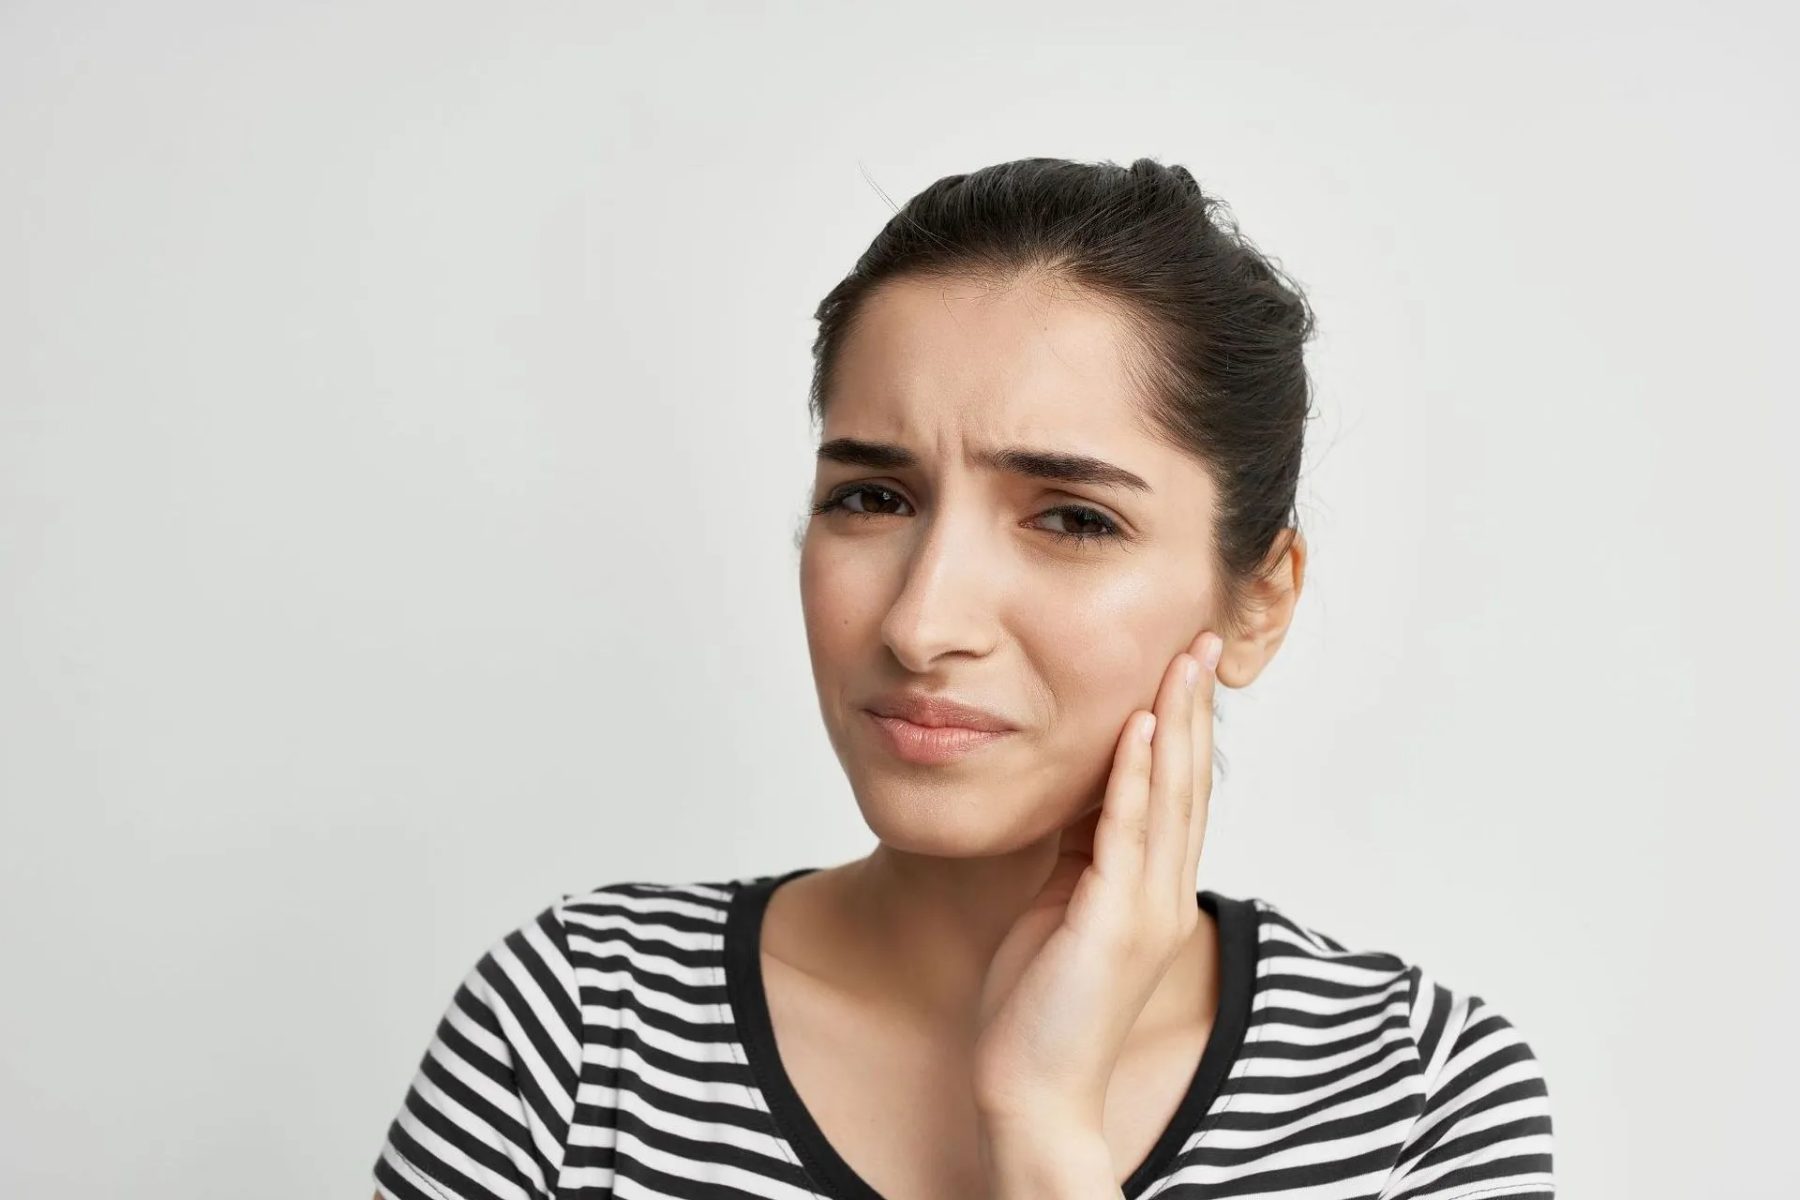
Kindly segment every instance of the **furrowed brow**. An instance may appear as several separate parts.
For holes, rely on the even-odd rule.
[[[1148,494],[1154,491],[1145,480],[1133,472],[1091,456],[1021,447],[1006,447],[976,453],[976,462],[991,469],[1021,476],[1071,484],[1120,488]],[[901,446],[850,438],[839,438],[822,443],[816,453],[819,460],[874,469],[893,470],[914,467],[918,460],[911,451]]]
[[[818,447],[817,458],[821,461],[835,462],[846,465],[888,470],[909,468],[916,465],[916,455],[901,446],[849,438],[838,438],[823,443]]]
[[[1125,469],[1091,456],[1021,447],[1005,447],[997,450],[980,452],[977,456],[978,461],[997,470],[1027,477],[1081,485],[1121,488],[1148,494],[1153,490],[1143,478]]]

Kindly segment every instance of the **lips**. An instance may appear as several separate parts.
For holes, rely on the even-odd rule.
[[[881,697],[867,706],[870,713],[897,719],[928,728],[959,728],[989,733],[1003,732],[1015,728],[1010,722],[989,711],[945,697],[913,692],[897,692]]]

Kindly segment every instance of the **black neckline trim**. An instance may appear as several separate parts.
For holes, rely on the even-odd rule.
[[[775,1041],[762,972],[760,931],[769,898],[776,886],[821,868],[809,867],[738,881],[729,903],[722,940],[727,994],[751,1073],[768,1104],[778,1135],[790,1142],[805,1169],[833,1200],[886,1200],[839,1155],[805,1107],[781,1061]],[[1221,965],[1219,1007],[1207,1042],[1184,1098],[1146,1157],[1121,1186],[1125,1200],[1135,1200],[1171,1167],[1181,1149],[1205,1119],[1241,1049],[1248,1026],[1258,964],[1257,922],[1253,902],[1202,890],[1195,895],[1200,906],[1215,918],[1219,928]]]

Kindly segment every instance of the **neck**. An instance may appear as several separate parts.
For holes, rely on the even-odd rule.
[[[866,857],[818,874],[832,876],[830,951],[814,961],[835,964],[831,974],[841,981],[855,980],[853,989],[934,1028],[973,1031],[982,984],[997,948],[1048,877],[1057,855],[1058,838],[1054,836],[1012,853],[982,858],[949,858],[908,853],[881,844]],[[1138,1020],[1146,1032],[1191,1021],[1196,1013],[1212,1011],[1217,996],[1218,949],[1216,924],[1204,912],[1194,934],[1183,947]]]

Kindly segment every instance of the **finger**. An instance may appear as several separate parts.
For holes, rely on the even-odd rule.
[[[1122,728],[1094,835],[1093,867],[1103,878],[1123,882],[1136,880],[1141,870],[1146,836],[1146,816],[1152,755],[1150,740],[1143,735],[1147,722],[1152,730],[1160,722],[1152,711],[1135,710]]]
[[[1197,681],[1200,665],[1195,657],[1184,652],[1175,656],[1166,669],[1158,700],[1159,721],[1154,740],[1151,770],[1147,846],[1141,870],[1145,896],[1163,906],[1172,901],[1181,887],[1179,876],[1187,853],[1193,790],[1193,686],[1190,675]]]
[[[1214,729],[1217,686],[1217,663],[1223,647],[1222,639],[1217,634],[1208,634],[1209,644],[1202,650],[1201,673],[1194,697],[1193,729],[1194,793],[1183,878],[1184,891],[1194,888],[1208,824],[1213,783]]]
[[[1040,891],[1040,899],[1054,900],[1067,904],[1073,899],[1082,877],[1093,862],[1096,828],[1102,811],[1097,805],[1060,832],[1057,860]]]

